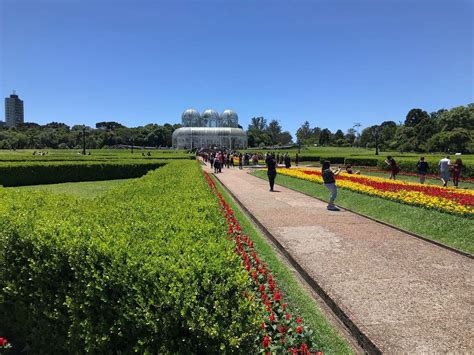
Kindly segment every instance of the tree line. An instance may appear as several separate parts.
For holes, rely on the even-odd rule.
[[[340,129],[333,133],[327,128],[311,127],[308,121],[304,122],[302,126],[298,129],[296,134],[298,144],[308,145],[375,148],[383,150],[406,152],[414,151],[419,152],[474,152],[474,103],[465,106],[458,106],[449,110],[443,109],[430,113],[418,108],[411,109],[407,114],[403,122],[385,121],[379,124],[368,127],[359,132],[360,124],[356,124],[345,133]]]
[[[167,123],[163,125],[151,124],[134,128],[128,128],[116,122],[98,122],[95,128],[76,125],[70,127],[63,123],[53,122],[45,125],[40,125],[33,123],[26,123],[14,128],[0,128],[0,149],[33,149],[56,148],[64,149],[73,148],[77,149],[82,148],[83,140],[83,134],[85,133],[86,148],[90,149],[105,148],[120,145],[128,145],[158,147],[172,147],[172,135],[173,131],[182,126],[178,124],[171,125]]]
[[[356,124],[345,132],[340,129],[333,133],[328,128],[312,127],[307,120],[296,132],[296,145],[307,145],[376,148],[375,149],[405,152],[414,151],[421,152],[440,151],[474,152],[474,103],[466,106],[458,106],[449,110],[443,109],[430,113],[418,108],[410,109],[403,122],[387,121],[360,130],[360,124]],[[84,130],[86,137],[86,149],[113,147],[117,145],[130,145],[156,147],[172,147],[172,132],[182,126],[178,124],[148,124],[144,126],[129,128],[117,122],[97,122],[95,128],[76,125],[70,127],[64,123],[54,122],[44,125],[26,123],[15,128],[0,127],[0,149],[82,148]],[[258,147],[294,144],[292,135],[283,129],[277,120],[267,121],[263,116],[252,118],[247,130],[249,147]]]

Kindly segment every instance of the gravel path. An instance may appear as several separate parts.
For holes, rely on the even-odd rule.
[[[327,211],[325,203],[281,186],[276,187],[277,192],[269,192],[268,183],[249,174],[247,170],[226,169],[216,176],[247,209],[273,236],[358,328],[365,335],[384,353],[474,353],[474,322],[473,318],[474,302],[474,264],[473,260],[410,236],[404,233],[344,210],[337,212]]]

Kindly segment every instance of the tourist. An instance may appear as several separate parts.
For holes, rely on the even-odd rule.
[[[462,164],[462,160],[459,158],[457,158],[452,168],[453,178],[453,183],[455,188],[458,188],[459,180],[459,179],[461,175],[463,166]]]
[[[387,158],[385,161],[386,164],[390,167],[391,171],[390,176],[389,178],[394,180],[396,179],[396,175],[399,173],[400,169],[393,157],[389,156],[387,156]]]
[[[338,211],[340,210],[333,204],[337,196],[337,187],[335,182],[335,178],[341,171],[340,167],[334,172],[331,170],[329,161],[324,161],[322,167],[322,174],[324,185],[330,193],[330,197],[327,209],[333,211]]]
[[[287,169],[291,167],[291,160],[287,152],[284,157],[284,160],[285,166]]]
[[[240,171],[242,169],[243,169],[242,163],[243,157],[242,158],[242,153],[240,153],[238,157],[238,163]]]
[[[267,157],[265,162],[267,166],[267,175],[269,180],[270,190],[272,193],[274,190],[274,184],[277,173],[276,168],[276,161],[272,154],[269,154]]]
[[[360,174],[360,171],[359,170],[355,171],[352,168],[351,164],[347,164],[345,168],[347,174]]]
[[[444,187],[447,187],[448,182],[450,177],[450,173],[449,169],[451,165],[450,159],[448,155],[446,157],[440,160],[438,164],[440,173],[440,177]]]
[[[253,165],[257,165],[258,163],[258,158],[257,154],[254,154],[252,157],[252,161]]]
[[[210,165],[212,169],[214,166],[214,164],[215,156],[213,152],[210,154],[210,159],[209,159],[210,161]]]
[[[424,157],[421,157],[416,166],[418,171],[419,178],[420,184],[424,184],[426,176],[428,172],[428,163],[426,162]]]

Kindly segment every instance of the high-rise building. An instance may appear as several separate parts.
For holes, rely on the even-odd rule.
[[[17,96],[14,90],[10,97],[5,97],[5,116],[6,126],[11,127],[16,127],[19,125],[24,123],[24,115],[23,100],[19,99],[18,94]]]

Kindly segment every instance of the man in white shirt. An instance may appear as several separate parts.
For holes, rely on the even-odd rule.
[[[443,183],[443,186],[446,187],[450,177],[450,173],[449,169],[451,165],[450,162],[449,156],[446,156],[446,157],[440,160],[438,164],[440,172],[440,177]]]

